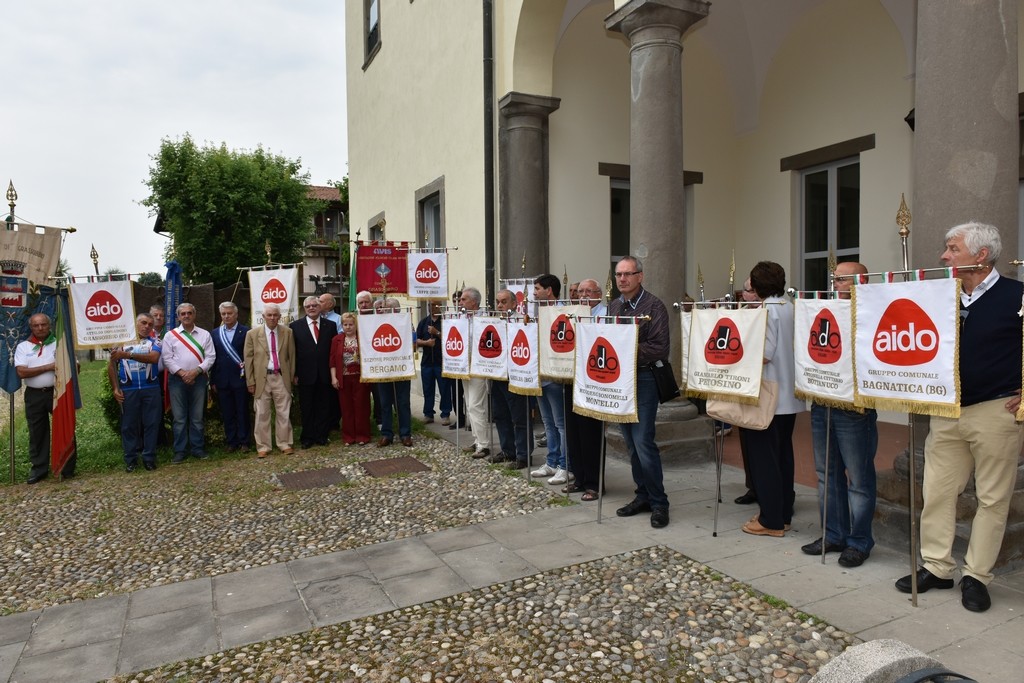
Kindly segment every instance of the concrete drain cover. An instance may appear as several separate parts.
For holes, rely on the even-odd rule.
[[[413,457],[398,457],[364,462],[362,465],[368,475],[375,477],[386,477],[398,474],[402,474],[426,471],[430,471],[429,467],[420,461]]]
[[[322,469],[277,474],[278,479],[283,487],[288,490],[303,490],[326,487],[344,482],[345,478],[337,468],[326,468]]]

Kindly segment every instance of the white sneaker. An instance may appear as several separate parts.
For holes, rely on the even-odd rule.
[[[553,475],[557,473],[556,469],[544,464],[539,468],[534,470],[530,473],[532,477],[545,477]]]
[[[568,480],[567,471],[564,469],[560,468],[554,471],[554,476],[547,480],[550,485],[555,485],[566,484]]]

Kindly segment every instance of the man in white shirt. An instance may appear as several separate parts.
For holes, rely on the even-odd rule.
[[[292,380],[295,368],[295,349],[291,328],[279,325],[281,315],[279,305],[267,304],[263,310],[264,325],[255,327],[246,335],[244,350],[245,374],[248,392],[254,397],[255,413],[255,425],[254,434],[258,458],[264,458],[272,451],[271,428],[272,407],[276,417],[276,444],[284,455],[292,454],[293,433],[290,417],[292,397]]]
[[[49,472],[50,452],[50,416],[53,411],[56,339],[51,331],[51,322],[47,315],[39,313],[31,316],[29,323],[31,334],[28,340],[19,343],[15,351],[14,362],[17,374],[25,386],[24,401],[29,434],[29,454],[31,468],[27,483],[34,484],[46,478]]]
[[[216,359],[215,347],[209,332],[195,325],[195,307],[190,303],[181,303],[176,310],[180,325],[167,333],[163,341],[161,359],[169,375],[168,386],[173,417],[173,435],[174,465],[184,462],[188,449],[196,459],[206,459],[204,432],[205,422],[204,410],[206,405],[209,372]]]

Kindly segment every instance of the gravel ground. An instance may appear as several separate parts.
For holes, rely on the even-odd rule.
[[[414,448],[326,447],[285,456],[277,453],[264,460],[194,461],[157,470],[80,478],[60,484],[49,479],[35,486],[17,485],[0,490],[0,577],[3,615],[300,558],[533,511],[558,503],[552,487],[526,484],[523,479],[456,452],[455,447],[443,440],[418,438]],[[276,473],[336,466],[349,481],[341,485],[303,491],[285,491],[277,484]],[[431,472],[385,478],[370,478],[358,463],[369,460],[412,455],[431,467]]]
[[[808,681],[822,665],[854,642],[854,637],[760,597],[745,587],[665,547],[653,547],[544,573],[412,607],[231,650],[115,679],[123,683],[178,681],[386,681],[411,682],[698,681]]]

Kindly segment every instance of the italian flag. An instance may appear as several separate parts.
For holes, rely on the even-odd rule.
[[[55,335],[56,339],[55,362],[55,379],[51,447],[51,468],[54,473],[60,473],[69,459],[75,452],[76,409],[82,407],[78,384],[77,367],[74,357],[66,289],[58,293],[55,314]]]

